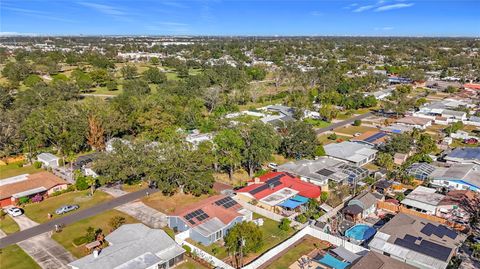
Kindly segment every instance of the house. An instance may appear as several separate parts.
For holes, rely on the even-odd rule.
[[[380,145],[386,142],[386,141],[389,137],[389,136],[386,132],[378,131],[367,131],[358,136],[351,139],[350,141],[357,142],[359,142],[374,146]]]
[[[381,228],[377,232],[369,244],[370,249],[376,253],[383,254],[418,268],[433,269],[445,269],[449,263],[450,259],[456,254],[458,248],[466,237],[443,225],[426,219],[402,213],[399,213],[388,222]]]
[[[188,237],[204,245],[209,245],[222,239],[235,224],[245,221],[250,221],[252,218],[252,213],[244,208],[229,196],[221,195],[216,195],[205,199],[188,207],[177,209],[172,215],[168,217],[168,226],[178,232],[185,232]]]
[[[370,93],[365,93],[365,96],[373,96],[378,100],[383,100],[389,96],[390,96],[394,89],[395,88],[386,88],[388,89],[384,89]]]
[[[438,209],[436,215],[442,218],[459,223],[466,224],[470,222],[472,218],[478,210],[478,206],[480,203],[480,197],[478,193],[470,190],[454,190],[447,193],[444,198],[439,204]]]
[[[409,125],[393,124],[380,129],[383,131],[388,133],[399,134],[407,132],[411,132],[414,128],[413,127]]]
[[[396,124],[410,126],[410,127],[419,129],[424,130],[432,124],[432,120],[427,118],[416,117],[412,116],[407,116],[400,119],[396,120]]]
[[[379,180],[374,184],[373,189],[377,192],[381,194],[385,194],[390,193],[393,191],[392,184],[393,186],[393,181],[383,180]]]
[[[350,267],[348,269],[416,269],[417,267],[407,264],[383,254],[378,253],[373,251],[370,251]]]
[[[436,167],[428,176],[431,180],[431,184],[438,187],[444,187],[449,189],[460,190],[465,190],[469,189],[480,193],[480,165],[471,163],[469,164],[454,164],[448,167]]]
[[[467,113],[463,111],[458,111],[446,109],[444,111],[443,109],[441,116],[447,119],[447,122],[451,123],[452,122],[457,122],[461,121],[462,122],[467,120]]]
[[[41,154],[37,155],[37,161],[41,162],[43,167],[52,168],[57,168],[59,165],[60,158],[50,153],[39,153]]]
[[[328,185],[329,181],[339,184],[345,184],[357,182],[368,176],[369,171],[363,168],[354,166],[344,162],[332,158],[324,157],[320,157],[315,160],[302,160],[294,162],[289,162],[277,167],[277,171],[290,173],[300,177],[301,180],[320,186],[323,191],[328,191]]]
[[[328,144],[324,148],[327,156],[340,160],[348,162],[354,165],[359,167],[373,161],[376,157],[377,150],[373,149],[373,146],[362,143],[346,141],[345,142]]]
[[[248,185],[236,191],[238,198],[248,202],[255,201],[258,206],[273,211],[290,210],[295,209],[307,203],[309,199],[319,199],[321,192],[321,188],[318,186],[304,181],[286,172],[272,172],[255,178],[247,183]]]
[[[165,269],[174,267],[182,262],[186,251],[179,245],[164,231],[160,229],[152,229],[141,223],[135,224],[125,224],[105,237],[105,239],[108,243],[108,246],[100,250],[94,250],[94,253],[67,264],[72,269],[102,269],[109,268],[128,269],[132,268],[139,269],[145,269],[160,268]]]
[[[186,141],[190,143],[196,147],[197,146],[201,143],[204,142],[208,141],[212,141],[214,136],[213,133],[208,133],[202,134],[198,131],[200,130],[193,130],[191,133],[186,136]]]
[[[445,196],[441,194],[436,193],[436,189],[429,188],[422,186],[418,186],[401,201],[401,204],[407,207],[407,208],[411,208],[417,211],[431,215],[435,215],[437,211],[438,206]]]
[[[384,201],[384,196],[379,193],[374,193],[366,191],[356,196],[348,202],[347,206],[341,210],[344,214],[346,219],[356,222],[356,221],[364,219],[371,215],[375,213],[377,207],[376,206],[378,201]]]
[[[444,158],[447,162],[448,163],[457,163],[468,164],[472,163],[480,165],[480,147],[459,147],[457,148],[456,148],[444,157]]]
[[[58,191],[65,190],[68,183],[62,179],[47,171],[45,171],[32,174],[25,174],[0,180],[0,206],[4,207],[17,204],[18,200],[23,197],[32,197],[37,195],[46,196],[50,195]]]

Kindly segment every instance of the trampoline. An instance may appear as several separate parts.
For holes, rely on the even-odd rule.
[[[358,224],[350,228],[345,232],[345,236],[354,239],[358,241],[364,241],[369,239],[376,233],[375,229],[367,225],[363,224]]]
[[[327,253],[320,259],[318,259],[318,263],[319,262],[332,268],[337,269],[343,269],[350,265],[350,263],[344,262],[337,259],[331,255]]]

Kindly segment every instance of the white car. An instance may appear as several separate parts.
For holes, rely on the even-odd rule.
[[[10,207],[12,208],[8,208],[6,211],[10,216],[15,217],[19,216],[23,214],[23,212],[20,208],[16,207]]]
[[[269,162],[268,167],[272,169],[277,169],[278,168],[278,164],[274,163],[270,163]]]

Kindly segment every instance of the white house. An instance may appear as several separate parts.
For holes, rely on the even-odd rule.
[[[37,160],[42,163],[42,166],[46,167],[55,168],[59,166],[59,162],[60,158],[50,153],[41,153],[37,156]]]

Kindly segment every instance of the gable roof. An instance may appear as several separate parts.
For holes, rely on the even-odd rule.
[[[387,256],[373,251],[369,251],[369,252],[354,264],[350,269],[415,269],[416,267],[410,265],[397,260]]]
[[[396,120],[396,123],[399,123],[411,125],[425,125],[431,122],[431,119],[425,118],[416,117],[410,116],[409,116]]]
[[[185,252],[185,250],[181,247],[169,236],[163,230],[157,229],[152,229],[140,223],[136,224],[125,224],[104,238],[111,244],[109,246],[101,250],[97,258],[92,254],[81,258],[69,264],[71,267],[82,269],[93,269],[116,268],[120,269],[147,268],[160,262],[167,262],[171,259]]]
[[[378,151],[373,149],[373,146],[362,143],[356,142],[344,141],[346,142],[328,144],[328,145],[324,146],[325,151],[327,155],[339,159],[345,160],[356,163],[362,161]]]
[[[288,173],[282,172],[272,172],[258,177],[257,183],[255,183],[255,179],[249,181],[249,185],[236,191],[242,193],[248,193],[258,200],[266,197],[274,193],[283,189],[288,188],[297,191],[299,195],[309,198],[318,198],[321,193],[320,187],[310,183],[302,181],[302,180]]]
[[[22,196],[27,196],[29,191],[34,191],[32,194],[48,190],[58,185],[68,184],[67,182],[51,173],[46,171],[36,173],[32,174],[26,174],[10,178],[4,179],[0,181],[0,199],[5,199],[17,195],[26,194]]]

